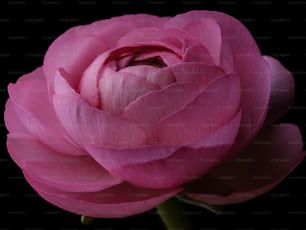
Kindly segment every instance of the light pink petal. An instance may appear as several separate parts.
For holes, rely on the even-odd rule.
[[[23,76],[18,80],[16,84],[10,84],[8,88],[10,96],[15,113],[19,117],[16,121],[16,123],[21,122],[31,135],[37,138],[55,150],[70,155],[82,155],[85,153],[71,142],[65,131],[60,124],[53,107],[50,102],[44,77],[42,70],[42,68],[38,68],[33,72]],[[7,118],[7,120],[14,119],[12,118]]]
[[[213,19],[207,18],[205,18],[191,23],[185,26],[184,27],[183,29],[191,34],[192,37],[198,41],[203,45],[204,45],[209,52],[211,57],[213,58],[215,64],[218,65],[220,64],[220,57],[222,41],[222,33],[220,28],[217,22]]]
[[[5,106],[4,117],[5,125],[9,132],[12,133],[16,133],[29,134],[28,130],[25,127],[21,120],[20,120],[15,108],[14,102],[10,99],[8,99]]]
[[[224,156],[228,151],[234,141],[237,134],[240,122],[240,114],[237,114],[234,119],[221,128],[216,130],[208,135],[200,138],[186,146],[181,147],[173,145],[146,146],[135,149],[115,149],[96,146],[87,146],[88,153],[100,164],[113,174],[134,185],[149,188],[167,188],[191,181],[195,179],[216,165]]]
[[[157,85],[146,81],[145,77],[138,76],[124,71],[116,72],[108,68],[103,72],[103,76],[99,82],[99,88],[101,100],[101,107],[104,111],[108,111],[114,114],[120,114],[126,106],[140,96],[149,92],[154,91],[161,88]]]
[[[151,140],[156,142],[157,140],[156,125],[160,119],[166,116],[183,108],[186,104],[191,102],[196,96],[199,92],[198,86],[191,84],[177,83],[168,86],[160,90],[155,91],[144,95],[138,98],[127,106],[125,108],[122,116],[136,122],[147,131],[147,133],[151,136]]]
[[[237,140],[237,144],[233,150],[234,155],[240,152],[240,149],[247,145],[257,133],[261,128],[266,116],[269,104],[269,100],[271,88],[271,75],[269,67],[266,61],[259,55],[255,54],[248,50],[245,50],[245,52],[238,53],[234,56],[235,64],[235,70],[240,77],[241,83],[241,98],[242,118],[242,122]],[[232,153],[228,156],[231,157]]]
[[[293,103],[294,99],[295,89],[293,77],[291,73],[277,60],[272,57],[264,56],[264,58],[269,64],[271,72],[271,91],[269,103],[269,108],[267,116],[265,123],[267,124],[271,123],[282,116],[286,112],[287,112],[289,108]]]
[[[171,67],[170,68],[175,77],[177,82],[190,83],[198,84],[199,85],[204,86],[210,82],[211,81],[224,74],[224,71],[220,68],[216,66],[207,65],[202,63],[194,62],[190,62],[186,63],[182,63],[175,65]]]
[[[299,130],[296,126],[289,124],[282,124],[273,126],[260,134],[248,148],[235,159],[230,162],[224,164],[217,167],[197,181],[186,186],[185,194],[193,199],[210,204],[216,204],[220,205],[241,202],[258,196],[271,189],[283,180],[297,165],[303,161],[305,154],[302,150],[303,146],[302,138]]]
[[[53,100],[54,106],[59,119],[70,137],[77,143],[81,145],[90,143],[99,145],[114,146],[137,146],[143,144],[146,140],[146,136],[144,130],[135,123],[113,115],[108,112],[97,109],[91,106],[77,95],[69,94],[67,95],[54,95]]]
[[[129,73],[145,79],[148,83],[152,84],[157,85],[161,88],[165,87],[171,83],[175,82],[175,79],[171,71],[167,68],[157,68],[152,66],[146,65],[137,65],[135,66],[130,66],[122,69],[120,72]]]
[[[160,190],[154,190],[139,188],[126,183],[123,183],[101,191],[96,192],[74,193],[57,190],[40,183],[33,178],[26,174],[25,175],[27,180],[38,193],[39,195],[52,204],[70,212],[82,215],[99,218],[121,218],[145,212],[153,208],[173,196],[182,189],[180,188],[175,188]]]
[[[8,137],[7,144],[10,155],[20,168],[42,183],[64,191],[75,192],[88,192],[97,191],[121,183],[120,179],[112,176],[91,158],[87,156],[72,156],[64,155],[51,149],[32,137],[18,134],[9,134]]]
[[[238,75],[234,74],[227,74],[218,78],[207,86],[194,100],[179,111],[164,118],[158,123],[158,136],[161,143],[171,143],[173,144],[178,143],[187,143],[201,136],[205,135],[229,122],[240,110],[240,84]]]

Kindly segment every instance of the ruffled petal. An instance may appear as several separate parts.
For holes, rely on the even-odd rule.
[[[262,132],[245,151],[235,159],[231,161],[219,166],[211,171],[200,179],[192,183],[185,186],[185,194],[189,197],[195,200],[206,203],[220,205],[241,202],[258,196],[274,187],[284,179],[297,165],[303,161],[305,154],[302,149],[303,143],[300,131],[296,126],[289,124],[281,124],[272,127]]]
[[[269,124],[281,117],[284,113],[288,111],[289,106],[293,104],[295,91],[294,80],[292,74],[277,60],[272,57],[264,56],[264,58],[269,64],[271,72],[271,91],[269,103],[269,108],[265,123]]]
[[[158,123],[158,136],[161,143],[169,143],[173,144],[178,143],[182,144],[187,143],[216,129],[222,126],[231,120],[240,111],[240,93],[241,95],[239,77],[235,74],[227,74],[218,78],[207,86],[194,100],[179,111],[164,118]]]
[[[64,155],[51,149],[32,137],[18,134],[9,134],[8,137],[7,144],[10,155],[19,167],[34,178],[42,183],[57,189],[70,192],[87,192],[98,191],[123,182],[119,179],[111,175],[91,158],[87,156],[83,156],[81,157]]]
[[[126,149],[122,148],[118,149],[89,145],[86,148],[91,156],[101,165],[113,174],[134,185],[149,188],[167,188],[194,180],[220,162],[228,152],[234,141],[238,131],[241,117],[239,112],[235,118],[224,126],[205,136],[198,139],[186,146],[172,145],[162,145],[144,146],[140,148]]]
[[[180,188],[175,188],[160,190],[154,190],[139,188],[126,183],[123,183],[101,191],[96,192],[72,193],[60,191],[42,184],[30,176],[25,174],[27,180],[38,193],[42,197],[49,202],[65,210],[81,215],[99,218],[121,218],[145,212],[153,208],[173,196],[182,189]]]
[[[83,155],[85,152],[73,144],[63,128],[60,124],[53,107],[49,99],[47,88],[43,73],[42,68],[38,68],[33,72],[25,75],[18,80],[16,84],[10,84],[8,88],[10,96],[10,100],[14,103],[11,104],[13,108],[9,108],[15,111],[13,115],[18,115],[15,126],[19,123],[20,121],[27,130],[29,134],[40,140],[45,144],[57,151],[70,155]],[[9,121],[14,117],[10,117],[5,119]],[[17,130],[22,132],[22,130]]]
[[[56,88],[57,95],[56,93],[53,97],[53,104],[58,117],[61,123],[69,135],[75,142],[82,146],[84,144],[91,144],[111,146],[119,147],[120,146],[137,146],[145,143],[147,138],[144,130],[140,126],[133,122],[111,114],[109,112],[100,110],[91,106],[86,102],[77,94],[73,91],[69,89],[68,83],[58,75],[57,79],[58,83],[56,85],[62,87]]]

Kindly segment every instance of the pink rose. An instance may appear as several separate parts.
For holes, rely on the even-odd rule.
[[[299,129],[291,124],[270,125],[287,110],[294,98],[294,83],[291,73],[272,57],[262,56],[254,40],[248,31],[239,21],[223,13],[206,11],[193,11],[170,18],[142,14],[117,17],[70,29],[54,41],[46,53],[43,66],[21,77],[16,84],[9,85],[9,98],[6,105],[5,120],[9,132],[7,144],[10,155],[23,171],[26,179],[41,196],[52,204],[74,213],[95,217],[123,217],[146,211],[177,194],[185,198],[209,204],[225,204],[241,202],[259,195],[271,189],[287,176],[303,159],[304,155],[301,135]]]

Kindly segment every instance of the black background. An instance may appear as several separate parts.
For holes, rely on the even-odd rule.
[[[0,58],[1,84],[0,88],[1,98],[1,111],[4,111],[4,104],[8,97],[6,88],[9,82],[15,82],[20,75],[30,72],[42,63],[44,54],[51,43],[56,37],[72,26],[89,23],[99,19],[103,19],[124,14],[139,13],[146,13],[171,16],[194,9],[204,9],[221,11],[236,17],[251,31],[263,54],[271,55],[277,58],[293,73],[296,84],[296,100],[294,105],[282,121],[298,124],[306,141],[306,134],[305,124],[306,118],[306,94],[305,90],[306,60],[306,1],[300,1],[232,1],[228,0],[212,1],[187,0],[174,3],[168,1],[158,0],[135,2],[127,0],[110,1],[94,0],[66,1],[60,0],[32,1],[8,1],[7,9],[8,15],[2,14],[0,20],[3,38],[8,42],[1,47]],[[0,229],[26,229],[31,230],[54,229],[68,230],[87,229],[103,230],[124,229],[142,230],[153,229],[164,229],[155,210],[139,215],[123,219],[100,219],[88,226],[83,226],[80,222],[80,217],[57,208],[40,198],[25,181],[20,170],[12,161],[7,153],[5,144],[7,132],[3,123],[3,113],[1,113],[0,160],[1,189],[0,194],[0,207],[3,212],[0,216]],[[208,230],[229,229],[241,230],[264,229],[275,230],[306,229],[306,161],[299,166],[283,182],[270,192],[243,204],[227,207],[224,215],[218,216],[200,208],[185,205],[186,213],[196,225],[196,229]],[[5,27],[8,31],[6,39]]]

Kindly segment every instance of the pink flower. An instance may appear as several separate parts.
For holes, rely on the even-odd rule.
[[[7,145],[10,155],[22,170],[28,182],[44,199],[57,206],[74,213],[95,217],[123,217],[147,211],[178,193],[186,198],[209,204],[225,204],[241,202],[259,195],[271,189],[289,174],[303,159],[304,155],[301,135],[299,129],[291,124],[272,125],[291,105],[294,95],[294,83],[291,73],[272,57],[262,56],[254,40],[246,28],[234,18],[219,12],[193,11],[170,18],[142,14],[136,15],[127,15],[72,28],[55,40],[46,53],[43,66],[21,77],[16,84],[9,84],[9,98],[6,105],[5,122],[9,131]]]

